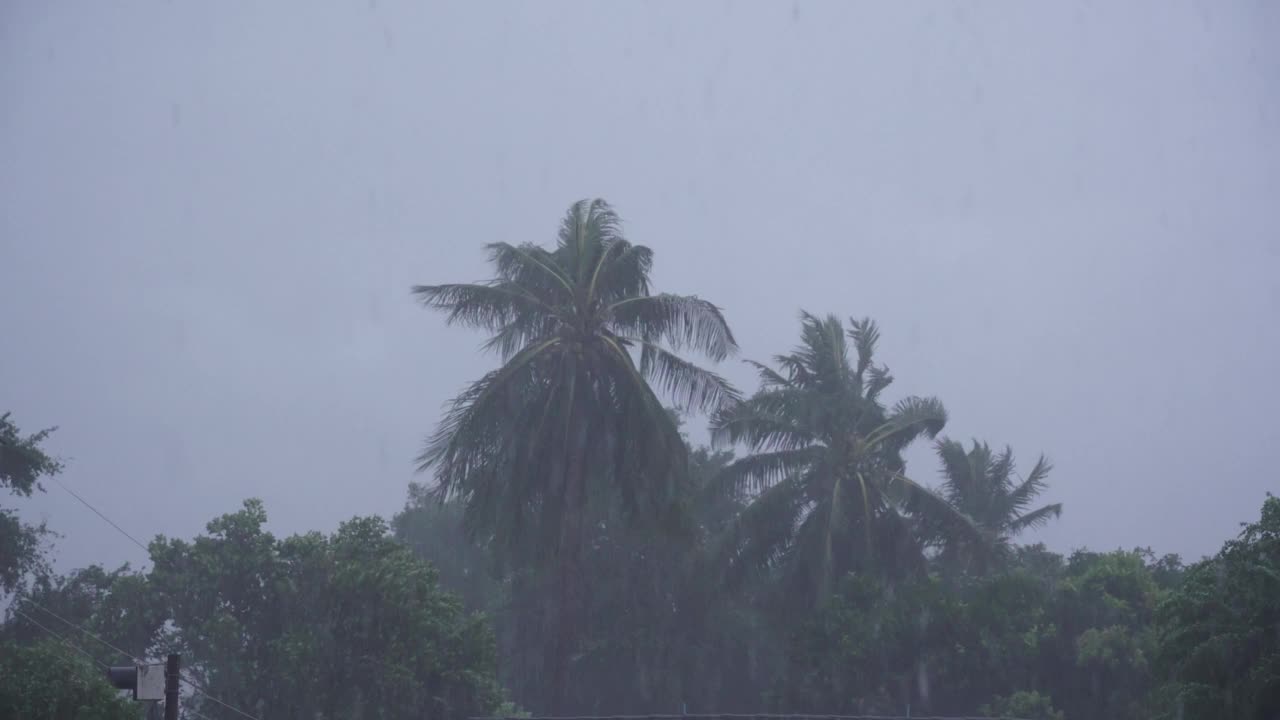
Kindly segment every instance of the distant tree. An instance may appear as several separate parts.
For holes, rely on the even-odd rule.
[[[936,398],[908,397],[888,408],[880,397],[893,381],[887,368],[872,363],[880,331],[870,319],[852,321],[847,333],[839,319],[801,313],[801,343],[793,352],[775,357],[776,369],[756,362],[762,388],[753,397],[720,413],[713,422],[714,438],[723,443],[744,445],[751,453],[729,464],[724,478],[752,500],[737,522],[737,540],[729,547],[728,566],[738,574],[771,567],[781,574],[789,591],[817,602],[827,594],[833,580],[854,569],[892,576],[922,571],[923,561],[908,515],[929,516],[937,525],[958,533],[968,528],[967,520],[937,495],[906,477],[902,451],[919,436],[935,436],[946,422],[946,411]],[[857,358],[851,358],[847,340],[851,341]]]
[[[489,546],[471,541],[462,530],[464,509],[458,500],[441,503],[429,486],[411,482],[405,507],[392,519],[391,526],[397,539],[408,546],[417,556],[431,563],[438,573],[441,586],[459,596],[468,608],[474,611],[495,612],[505,600],[504,578],[495,574],[495,563]]]
[[[935,578],[919,578],[899,583],[892,591],[869,575],[847,575],[827,603],[800,623],[787,648],[787,661],[771,702],[779,711],[882,715],[896,715],[910,708],[920,711],[928,709],[932,694],[938,690],[930,665],[954,643],[953,635],[962,609]]]
[[[1052,467],[1042,455],[1025,478],[1016,479],[1014,458],[1010,448],[994,453],[987,444],[974,441],[968,453],[959,442],[943,438],[934,445],[941,462],[944,478],[941,493],[954,508],[968,517],[977,528],[978,533],[944,534],[940,539],[944,548],[939,563],[944,569],[977,574],[985,574],[1006,564],[1013,556],[1013,540],[1025,530],[1041,526],[1061,514],[1062,506],[1056,503],[1031,509],[1035,500],[1047,487],[1045,480]]]
[[[53,476],[62,470],[61,464],[45,452],[41,445],[56,428],[50,428],[24,437],[7,412],[0,415],[0,486],[19,496],[28,497],[36,490],[43,491],[40,478]],[[15,592],[28,576],[48,571],[46,551],[53,534],[44,524],[34,525],[23,522],[15,510],[0,505],[0,591]]]
[[[54,475],[61,471],[62,465],[42,450],[41,445],[56,428],[49,428],[24,437],[10,419],[11,413],[0,414],[0,486],[20,495],[30,496],[33,490],[42,490],[39,481],[41,477]]]
[[[757,710],[760,706],[756,699],[768,673],[762,667],[753,680],[748,657],[763,629],[750,609],[747,593],[723,594],[702,548],[741,509],[737,499],[714,480],[733,456],[728,452],[701,447],[689,449],[689,472],[681,503],[688,532],[671,535],[633,524],[605,508],[594,508],[587,521],[588,537],[581,564],[592,590],[584,599],[581,655],[571,676],[570,704],[593,713],[663,712],[682,705],[691,710]],[[405,508],[393,521],[397,538],[439,569],[441,586],[468,599],[468,606],[489,612],[498,635],[500,677],[514,698],[522,702],[543,698],[544,669],[539,651],[550,634],[544,624],[550,577],[518,567],[497,574],[488,546],[467,541],[461,527],[462,507],[453,499],[441,505],[424,485],[412,484]]]
[[[1063,577],[1057,584],[1052,600],[1055,634],[1048,640],[1050,661],[1043,667],[1039,676],[1054,683],[1049,693],[1068,717],[1087,717],[1102,720],[1126,720],[1143,717],[1148,697],[1154,685],[1150,659],[1155,650],[1154,613],[1162,594],[1142,551],[1116,551],[1105,553],[1077,551],[1068,558]]]
[[[1267,496],[1259,520],[1246,526],[1237,538],[1227,542],[1216,556],[1190,567],[1179,586],[1166,597],[1157,610],[1158,645],[1157,662],[1160,674],[1169,681],[1159,694],[1169,717],[1202,718],[1206,720],[1270,720],[1280,716],[1280,498]]]
[[[10,612],[10,621],[0,628],[0,639],[23,645],[33,645],[49,637],[47,630],[29,621],[27,616],[63,632],[69,631],[70,639],[102,664],[122,664],[134,657],[158,657],[164,652],[152,653],[159,642],[166,617],[164,603],[150,588],[146,575],[132,570],[126,565],[109,572],[96,564],[64,575],[44,574],[38,577],[22,595],[14,599],[13,609],[24,613]],[[84,631],[90,632],[115,647],[131,654],[123,658],[118,651],[87,636]],[[84,630],[74,630],[67,626],[68,621]]]
[[[391,536],[380,518],[356,518],[342,524],[334,535],[311,533],[278,539],[264,529],[266,514],[260,502],[251,499],[241,511],[212,520],[206,534],[189,541],[159,539],[151,545],[153,568],[148,578],[152,592],[164,599],[172,625],[165,644],[182,650],[190,675],[215,697],[262,718],[303,717],[316,719],[425,717],[449,720],[491,713],[502,699],[493,675],[495,659],[492,635],[481,617],[468,615],[456,598],[438,588],[436,571]],[[192,707],[213,720],[231,720],[236,714],[196,694]]]
[[[483,283],[416,286],[412,292],[428,307],[445,311],[449,320],[491,333],[485,347],[500,354],[504,365],[480,378],[456,398],[421,455],[421,469],[434,472],[441,498],[456,498],[464,505],[464,523],[473,536],[491,544],[499,560],[525,567],[550,567],[555,574],[554,637],[547,644],[546,711],[564,711],[571,658],[577,653],[584,588],[583,551],[587,538],[587,507],[616,502],[627,520],[675,522],[688,462],[684,441],[650,384],[668,392],[680,406],[711,411],[736,397],[728,382],[675,354],[686,347],[719,362],[737,349],[720,309],[699,297],[650,293],[651,250],[623,238],[618,217],[603,200],[575,202],[563,220],[556,248],[498,243],[487,246],[495,277]]]

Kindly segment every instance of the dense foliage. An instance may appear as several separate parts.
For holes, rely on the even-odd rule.
[[[139,707],[129,700],[121,698],[102,678],[102,672],[91,662],[57,641],[49,639],[26,645],[0,645],[0,717],[17,719],[36,718],[54,720],[139,720]]]
[[[1259,522],[1248,524],[1237,539],[1229,541],[1218,555],[1189,568],[1180,586],[1160,603],[1157,612],[1156,660],[1162,675],[1171,679],[1164,698],[1173,716],[1202,718],[1271,718],[1280,716],[1280,499],[1268,496]]]
[[[3,701],[26,709],[7,718],[138,718],[139,706],[118,703],[97,666],[126,664],[176,651],[183,654],[189,695],[184,706],[214,720],[241,716],[227,705],[260,718],[464,718],[493,711],[500,704],[492,633],[482,617],[469,613],[455,596],[439,589],[436,571],[393,538],[380,518],[354,518],[331,535],[311,533],[278,539],[265,530],[266,515],[260,502],[250,500],[241,511],[210,521],[207,534],[190,541],[158,539],[151,544],[152,569],[140,573],[125,567],[110,573],[94,566],[62,577],[41,576],[15,602],[0,638],[7,660],[0,668]],[[51,631],[61,635],[62,644],[50,644]]]
[[[39,480],[43,477],[50,477],[61,471],[61,465],[44,451],[41,445],[53,430],[52,428],[24,437],[8,412],[0,414],[0,489],[21,497],[29,497],[33,491],[44,490]],[[19,589],[24,579],[34,573],[48,570],[46,552],[51,534],[43,524],[33,525],[23,522],[13,508],[0,504],[0,592],[12,592]]]
[[[484,330],[501,361],[450,404],[420,459],[429,481],[411,485],[405,508],[390,521],[355,517],[333,532],[274,537],[259,501],[216,519],[194,540],[155,538],[146,570],[87,568],[61,576],[49,572],[45,532],[0,508],[0,589],[16,593],[0,633],[0,717],[137,719],[142,710],[111,692],[94,664],[126,662],[116,648],[148,658],[179,650],[188,666],[187,708],[205,718],[453,718],[530,710],[582,714],[789,712],[1000,716],[1039,720],[1280,718],[1280,500],[1267,498],[1260,516],[1212,557],[1190,566],[1144,549],[1060,554],[1024,541],[1023,534],[1060,516],[1062,505],[1040,503],[1052,467],[1042,456],[1021,475],[1012,449],[946,438],[943,403],[932,397],[891,398],[892,376],[875,355],[880,330],[873,322],[802,313],[797,346],[756,367],[761,386],[745,399],[717,375],[676,354],[687,350],[720,362],[738,349],[722,312],[704,299],[650,292],[651,250],[628,242],[612,209],[599,200],[572,205],[554,246],[490,244],[493,278],[485,283],[414,287],[416,297],[454,322]],[[26,496],[61,467],[41,448],[48,431],[24,437],[6,414],[0,417],[0,483]],[[943,479],[936,489],[914,481],[903,457],[912,443],[932,441]],[[703,412],[714,445],[691,443],[684,425]]]

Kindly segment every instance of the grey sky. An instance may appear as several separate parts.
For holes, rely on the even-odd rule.
[[[1037,536],[1058,549],[1147,545],[1192,556],[1212,552],[1277,489],[1280,322],[1280,5],[1271,2],[885,3],[749,3],[91,2],[6,1],[0,11],[0,401],[27,430],[60,424],[51,446],[70,461],[64,479],[136,535],[190,535],[247,496],[263,497],[278,532],[329,528],[355,513],[392,513],[402,504],[418,446],[446,399],[495,360],[477,354],[480,339],[413,305],[409,285],[485,278],[481,244],[495,240],[548,242],[571,200],[602,195],[621,212],[631,239],[654,247],[658,288],[701,294],[724,306],[747,356],[762,359],[795,343],[797,309],[876,317],[899,393],[937,393],[951,411],[950,435],[1011,444],[1027,466],[1042,449],[1056,462],[1051,498],[1067,504],[1062,520]],[[53,486],[25,507],[61,532],[60,566],[140,560],[142,553]],[[912,473],[933,482],[937,466],[925,451],[913,456]],[[754,377],[736,362],[724,371],[747,390]]]

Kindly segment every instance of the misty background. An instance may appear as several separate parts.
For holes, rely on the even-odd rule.
[[[938,394],[952,415],[946,434],[1010,444],[1026,469],[1043,450],[1056,464],[1044,501],[1065,503],[1062,519],[1029,536],[1057,549],[1147,546],[1193,559],[1216,550],[1279,484],[1276,363],[1280,342],[1280,6],[1270,2],[994,3],[444,3],[60,2],[5,0],[0,10],[0,404],[26,432],[58,424],[47,446],[68,462],[62,480],[143,541],[158,533],[186,538],[249,496],[263,497],[277,533],[330,528],[354,514],[391,514],[403,505],[415,455],[447,399],[497,361],[478,352],[480,338],[413,304],[409,285],[485,278],[484,242],[551,242],[564,209],[577,198],[603,196],[620,211],[630,240],[654,248],[657,289],[699,294],[723,306],[747,358],[765,359],[796,344],[799,309],[876,318],[884,331],[879,356],[898,377],[891,395]],[[143,561],[145,555],[52,483],[22,509],[60,532],[58,567]],[[936,483],[937,462],[922,444],[908,468],[917,479]],[[719,367],[745,392],[756,388],[751,370],[735,360]]]

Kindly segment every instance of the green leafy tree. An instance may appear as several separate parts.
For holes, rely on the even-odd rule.
[[[736,524],[736,538],[729,545],[727,561],[731,571],[740,574],[763,568],[776,570],[790,592],[817,602],[827,594],[832,580],[851,570],[870,571],[894,577],[921,572],[924,562],[908,515],[924,515],[953,532],[963,532],[968,524],[942,498],[906,477],[902,451],[919,436],[935,436],[946,422],[946,411],[936,398],[907,397],[888,409],[880,397],[893,381],[886,367],[872,363],[879,332],[871,320],[852,321],[848,331],[834,315],[822,319],[802,312],[801,344],[791,353],[775,357],[776,369],[757,363],[762,387],[753,397],[718,414],[712,430],[719,442],[745,445],[750,452],[726,468],[725,479],[753,499]],[[852,341],[856,357],[851,359],[848,341]]]
[[[687,455],[682,437],[649,383],[670,394],[681,407],[714,411],[736,395],[722,378],[677,355],[686,348],[719,362],[737,349],[720,309],[699,297],[650,293],[651,250],[624,239],[616,213],[602,200],[576,202],[563,219],[556,248],[498,243],[487,246],[495,277],[484,283],[417,286],[412,291],[428,307],[444,311],[450,321],[490,332],[485,348],[498,352],[504,363],[468,387],[455,400],[421,455],[421,469],[434,472],[440,496],[461,500],[467,530],[491,544],[499,560],[525,567],[552,565],[555,574],[554,637],[548,644],[548,710],[564,711],[571,659],[577,651],[584,582],[582,563],[588,508],[617,502],[625,519],[676,523],[681,483],[687,477]]]
[[[1011,448],[996,453],[986,444],[975,441],[967,453],[959,442],[944,438],[936,443],[935,448],[941,461],[944,479],[941,492],[951,505],[970,519],[978,529],[977,534],[945,535],[940,539],[944,548],[939,563],[945,570],[979,574],[985,574],[1008,563],[1012,559],[1014,538],[1025,530],[1039,527],[1060,516],[1062,508],[1060,502],[1031,509],[1035,499],[1047,488],[1046,479],[1052,467],[1042,455],[1025,478],[1015,480],[1015,464]]]
[[[633,524],[601,507],[592,509],[582,563],[591,584],[581,619],[583,641],[570,685],[570,703],[581,711],[604,714],[622,712],[668,712],[683,705],[691,710],[758,709],[758,686],[768,680],[750,679],[748,654],[760,631],[741,594],[729,597],[719,592],[701,549],[735,515],[740,505],[713,480],[731,457],[731,453],[691,447],[683,507],[689,532],[672,535]],[[440,505],[424,486],[413,485],[404,510],[394,518],[395,534],[419,556],[439,567],[442,586],[469,599],[469,606],[491,612],[501,652],[500,675],[515,699],[539,701],[546,676],[539,650],[551,635],[543,621],[551,592],[546,575],[514,567],[497,574],[488,546],[467,542],[461,527],[461,507],[455,500]]]
[[[152,592],[145,575],[132,570],[126,565],[112,572],[94,565],[61,576],[46,574],[39,576],[24,594],[15,598],[10,620],[0,630],[0,638],[23,645],[33,645],[48,637],[48,631],[26,618],[34,618],[41,624],[65,634],[100,664],[124,664],[135,658],[156,658],[165,654],[158,646],[166,616],[163,602]],[[109,646],[89,636],[86,632],[104,640]],[[129,655],[124,656],[111,645]]]
[[[977,579],[962,586],[948,585],[960,608],[950,628],[952,644],[943,649],[930,665],[934,670],[933,695],[937,706],[958,712],[968,712],[994,695],[1004,695],[1019,689],[1048,690],[1056,675],[1044,672],[1044,666],[1055,662],[1058,632],[1049,589],[1039,579],[1024,571],[1014,571]]]
[[[7,412],[0,415],[0,486],[19,496],[28,497],[36,490],[44,491],[39,481],[43,477],[49,477],[61,472],[62,465],[44,451],[41,445],[56,428],[49,428],[24,437]],[[23,522],[14,509],[0,506],[0,591],[11,592],[18,590],[28,576],[48,571],[47,548],[53,534],[44,524],[34,525]]]
[[[191,675],[210,695],[260,717],[353,718],[462,718],[491,712],[501,699],[493,674],[493,637],[481,617],[468,615],[456,598],[438,588],[436,572],[390,535],[387,525],[380,518],[357,518],[345,523],[330,537],[315,532],[279,540],[265,530],[266,514],[260,502],[251,499],[239,512],[210,521],[207,533],[191,542],[159,539],[152,544],[151,590],[164,598],[172,624],[168,645],[182,649]],[[214,720],[236,717],[231,711],[196,694],[194,708]]]
[[[1054,585],[1050,609],[1056,632],[1044,641],[1048,649],[1038,676],[1045,679],[1048,692],[1068,717],[1088,717],[1103,720],[1124,720],[1143,717],[1153,681],[1149,658],[1154,650],[1153,617],[1161,593],[1143,551],[1116,551],[1105,553],[1077,551],[1067,559],[1060,578]]]
[[[893,590],[865,575],[848,575],[837,592],[812,620],[805,622],[795,634],[788,648],[788,662],[773,701],[779,710],[825,713],[834,710],[852,714],[900,714],[912,708],[918,711],[929,709],[935,683],[930,666],[941,650],[950,644],[959,607],[936,579],[923,578],[900,583]]]
[[[495,562],[489,547],[469,539],[463,531],[463,507],[456,499],[441,503],[429,486],[411,482],[405,507],[392,520],[392,528],[397,539],[408,546],[417,556],[431,563],[438,573],[440,585],[458,596],[470,610],[492,613],[497,612],[505,601],[505,578],[495,573]]]
[[[140,720],[143,714],[143,706],[120,696],[106,680],[102,670],[67,644],[48,639],[31,645],[0,644],[0,717],[18,720]]]
[[[33,490],[42,490],[39,481],[41,477],[51,476],[61,471],[62,465],[42,450],[41,445],[56,428],[49,428],[24,437],[10,418],[12,413],[0,414],[0,486],[22,496],[30,496]]]
[[[1159,693],[1168,717],[1216,719],[1267,720],[1280,716],[1280,498],[1267,496],[1258,522],[1250,523],[1214,557],[1190,567],[1180,585],[1160,605],[1157,612],[1158,642],[1157,664],[1168,683]]]

